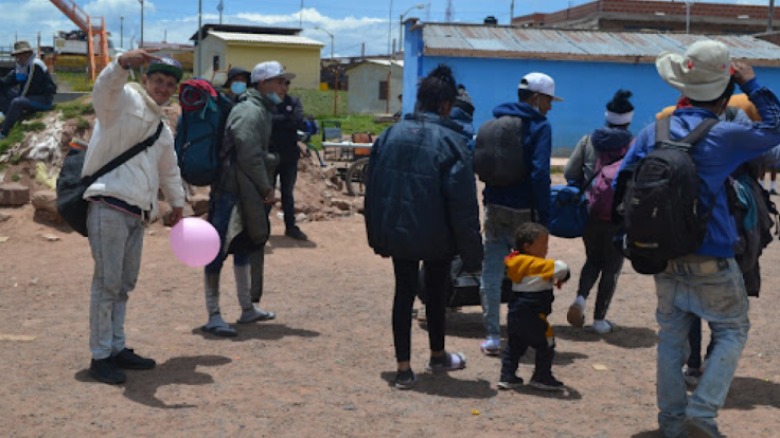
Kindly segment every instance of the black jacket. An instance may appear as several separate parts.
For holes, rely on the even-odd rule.
[[[275,111],[272,116],[272,123],[273,121],[270,147],[270,151],[279,154],[280,163],[285,163],[296,162],[300,156],[300,151],[297,145],[297,130],[305,131],[303,107],[298,98],[287,95],[281,103],[276,106]]]
[[[45,64],[39,58],[32,58],[26,66],[17,66],[0,80],[0,87],[5,88],[19,86],[19,96],[42,96],[52,98],[56,93],[57,87],[52,78]],[[23,73],[27,75],[27,80],[20,82],[17,78],[17,69],[19,73]]]
[[[385,130],[373,144],[366,178],[365,217],[369,244],[377,254],[407,260],[448,260],[459,254],[467,271],[480,270],[483,254],[476,186],[470,155],[466,147],[466,140],[457,124],[432,113],[406,115],[403,120]]]

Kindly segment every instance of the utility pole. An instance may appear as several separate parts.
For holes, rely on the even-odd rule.
[[[196,76],[199,77],[202,75],[202,20],[202,0],[198,0],[198,23],[197,54],[197,60]]]
[[[141,6],[141,24],[140,41],[139,48],[142,48],[144,44],[144,0],[138,0]]]
[[[124,48],[123,43],[123,26],[124,16],[120,16],[120,47],[123,48]]]
[[[513,19],[514,15],[514,7],[515,3],[514,0],[511,0],[510,7],[510,11],[509,24],[511,27]]]
[[[769,2],[768,19],[767,28],[767,32],[772,32],[773,28],[774,5],[774,0],[770,0]]]
[[[219,12],[219,24],[221,25],[223,22],[223,11],[224,7],[223,2],[224,1],[220,0],[219,5],[218,3],[217,9]]]

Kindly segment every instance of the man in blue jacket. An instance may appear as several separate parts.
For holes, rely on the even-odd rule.
[[[546,225],[549,218],[551,139],[551,127],[546,117],[547,112],[551,110],[553,100],[563,100],[554,96],[554,80],[546,74],[535,72],[523,76],[518,87],[518,102],[505,103],[498,106],[493,111],[494,117],[510,116],[523,118],[523,131],[516,134],[524,137],[525,174],[530,176],[519,183],[502,187],[486,185],[483,195],[485,205],[484,244],[484,256],[481,281],[481,295],[483,310],[483,320],[488,337],[481,344],[481,351],[488,355],[498,355],[500,351],[500,316],[501,286],[504,275],[504,258],[513,248],[514,238],[513,234],[518,225],[524,222],[533,221]]]
[[[757,82],[753,69],[743,62],[731,62],[728,49],[722,42],[704,40],[693,43],[684,54],[663,53],[656,59],[656,67],[662,79],[689,99],[692,106],[675,110],[671,118],[670,138],[682,139],[704,120],[717,117],[724,112],[736,82],[756,107],[762,120],[751,125],[721,121],[693,149],[691,154],[700,179],[699,202],[703,211],[711,211],[703,244],[694,253],[669,261],[666,270],[654,276],[658,300],[656,317],[659,327],[659,340],[657,350],[657,386],[658,420],[661,432],[666,437],[688,437],[688,429],[702,432],[711,437],[722,437],[715,420],[718,411],[723,405],[745,344],[750,324],[748,316],[749,304],[741,272],[734,258],[734,245],[737,239],[737,231],[734,220],[729,211],[724,183],[730,174],[744,162],[757,158],[780,142],[780,103],[774,93]],[[689,354],[688,333],[692,322],[697,316],[710,323],[714,344],[698,386],[688,398],[681,368]],[[621,171],[635,164],[653,150],[655,143],[655,125],[650,125],[641,132],[626,156]]]

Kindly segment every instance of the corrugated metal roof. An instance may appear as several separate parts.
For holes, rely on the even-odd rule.
[[[391,61],[387,60],[377,59],[367,59],[365,62],[376,64],[384,66],[389,66],[391,62]],[[392,64],[402,67],[403,67],[404,63],[404,61],[400,60],[394,60],[393,59]]]
[[[323,43],[306,37],[294,35],[251,34],[247,33],[240,33],[224,32],[210,31],[209,35],[216,37],[225,41],[274,44],[282,44],[324,47]]]
[[[732,57],[746,59],[757,65],[780,65],[780,48],[775,44],[747,35],[712,35],[660,34],[549,29],[534,29],[466,24],[422,23],[424,55],[437,55],[475,57],[530,58],[568,60],[592,60],[622,62],[654,62],[657,55],[664,51],[682,52],[694,41],[709,38],[721,41],[729,47]]]

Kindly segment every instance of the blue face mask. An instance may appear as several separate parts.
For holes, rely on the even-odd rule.
[[[28,75],[25,73],[21,73],[17,72],[15,75],[18,82],[26,82],[28,78]]]
[[[273,92],[269,93],[268,92],[265,96],[270,100],[276,105],[277,105],[282,102],[282,100],[278,95],[277,93]]]
[[[243,82],[237,81],[239,82],[232,82],[230,88],[231,92],[235,95],[239,95],[245,92],[247,88],[247,84]]]

